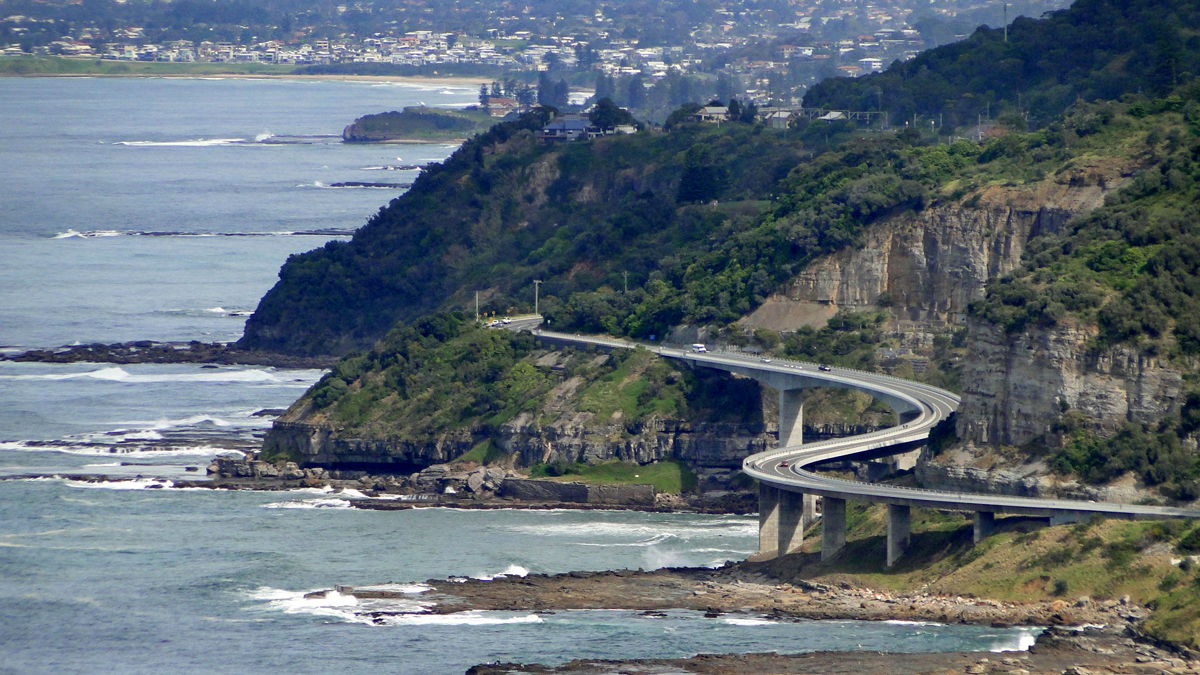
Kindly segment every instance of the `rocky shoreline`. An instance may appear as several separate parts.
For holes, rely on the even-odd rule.
[[[848,584],[830,585],[799,581],[784,584],[767,576],[762,566],[745,561],[716,569],[698,568],[665,569],[650,572],[625,570],[502,577],[486,580],[456,578],[424,582],[429,590],[419,595],[423,613],[448,614],[471,611],[519,611],[546,612],[599,609],[638,611],[651,616],[666,610],[694,610],[711,619],[727,615],[754,615],[782,622],[812,620],[863,620],[977,624],[996,627],[1047,626],[1030,651],[999,654],[976,652],[900,654],[869,652],[836,652],[700,655],[685,659],[649,659],[622,661],[582,660],[555,666],[505,663],[478,665],[467,672],[474,675],[546,674],[569,675],[697,673],[739,675],[754,673],[964,673],[978,675],[986,673],[1074,675],[1200,673],[1200,662],[1140,637],[1136,626],[1149,612],[1125,598],[1101,602],[1089,600],[1019,603],[923,593],[886,593]],[[412,591],[388,590],[384,587],[341,587],[309,594],[314,600],[337,593],[363,599],[413,599]],[[364,611],[362,617],[381,624],[394,612]]]
[[[57,348],[31,350],[9,355],[0,354],[0,361],[52,363],[62,364],[83,362],[125,364],[143,364],[150,363],[173,364],[250,365],[297,369],[323,369],[331,367],[338,359],[326,356],[304,356],[240,349],[234,344],[223,343],[183,342],[159,342],[143,340],[123,343],[62,346]]]

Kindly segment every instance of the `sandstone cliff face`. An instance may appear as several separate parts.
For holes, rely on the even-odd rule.
[[[882,296],[891,302],[895,330],[903,332],[943,331],[965,325],[968,303],[983,297],[986,282],[1017,267],[1028,240],[1037,235],[1060,231],[1070,219],[1101,204],[1107,191],[1120,185],[1118,180],[1063,181],[1048,181],[1032,187],[991,187],[964,201],[937,204],[918,213],[908,213],[882,221],[867,231],[863,245],[818,259],[794,279],[786,297],[775,297],[746,319],[746,323],[778,330],[793,330],[802,325],[822,324],[839,308],[863,308],[878,305]]]
[[[1051,423],[1061,414],[1060,402],[1085,414],[1099,432],[1111,431],[1125,421],[1151,422],[1174,409],[1183,384],[1181,372],[1162,360],[1124,346],[1091,352],[1086,344],[1095,334],[1095,329],[1061,325],[1048,329],[1033,329],[1011,337],[994,325],[973,322],[970,328],[969,355],[964,364],[964,389],[956,433],[969,445],[1021,445],[1049,432]]]

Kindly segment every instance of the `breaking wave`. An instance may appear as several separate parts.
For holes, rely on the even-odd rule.
[[[351,236],[355,230],[335,228],[324,228],[320,229],[292,231],[288,230],[257,232],[216,232],[194,231],[156,231],[134,230],[91,230],[79,231],[71,229],[55,234],[52,239],[84,239],[129,236],[154,237],[268,237],[309,236],[332,237]]]

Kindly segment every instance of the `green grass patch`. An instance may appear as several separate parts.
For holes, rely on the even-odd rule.
[[[472,449],[455,459],[454,463],[458,464],[473,463],[479,465],[489,465],[509,459],[511,455],[498,446],[493,443],[491,439],[487,439],[475,445]]]
[[[660,492],[675,494],[694,491],[698,485],[695,474],[682,462],[670,460],[643,465],[615,460],[593,465],[579,464],[554,465],[550,464],[540,464],[530,468],[530,477],[600,484],[651,484]]]
[[[617,418],[628,422],[654,415],[661,417],[677,417],[685,410],[684,394],[679,384],[678,378],[672,377],[673,367],[647,350],[638,349],[631,353],[612,355],[619,363],[612,372],[596,381],[583,392],[579,407],[581,411],[594,413],[598,421],[606,422]]]

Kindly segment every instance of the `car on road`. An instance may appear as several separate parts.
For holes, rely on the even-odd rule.
[[[831,371],[832,369],[831,367],[825,364],[820,364],[818,367],[820,371],[827,372]]]
[[[788,467],[789,463],[786,461],[781,461],[779,465],[779,467],[784,468]]]
[[[691,345],[691,351],[694,353],[707,353],[708,351],[705,344],[700,343],[696,343]]]
[[[506,317],[500,321],[502,324],[507,325],[512,323],[512,319]]]
[[[762,364],[763,363],[771,363],[772,359],[768,358],[765,357],[761,359]]]

